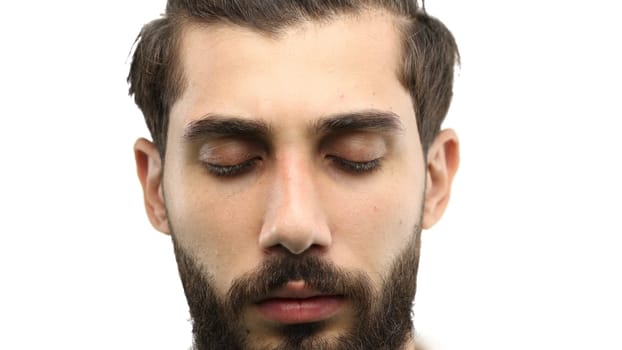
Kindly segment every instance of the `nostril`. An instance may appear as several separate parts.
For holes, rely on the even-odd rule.
[[[283,246],[281,244],[277,244],[269,247],[265,247],[264,246],[263,251],[265,255],[285,255],[290,254],[288,250]]]
[[[306,251],[306,253],[313,254],[321,255],[325,254],[328,250],[328,246],[327,245],[317,244],[312,244]]]
[[[293,252],[284,245],[279,243],[279,244],[272,246],[263,248],[263,252],[265,256],[280,255],[298,255],[302,254],[323,255],[325,254],[328,248],[325,246],[318,244],[313,244],[306,249],[299,252]]]

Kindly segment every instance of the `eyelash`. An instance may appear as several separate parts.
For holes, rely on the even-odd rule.
[[[346,159],[334,156],[327,156],[333,163],[343,170],[350,173],[357,174],[368,173],[380,169],[382,157],[368,161],[360,162],[351,161]]]
[[[210,163],[205,163],[207,170],[213,175],[220,177],[233,177],[244,173],[252,169],[261,158],[253,158],[238,164],[228,166],[218,165]]]
[[[369,161],[357,162],[334,156],[327,156],[333,163],[344,171],[355,174],[369,173],[379,169],[381,165],[381,158],[374,159]],[[207,170],[213,175],[219,177],[234,177],[242,174],[252,169],[260,159],[258,158],[253,158],[238,164],[226,166],[218,165],[210,163],[205,163]]]

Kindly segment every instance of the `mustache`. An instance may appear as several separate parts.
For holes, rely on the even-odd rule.
[[[352,300],[357,308],[364,309],[368,307],[373,295],[373,285],[368,275],[360,271],[348,271],[338,267],[324,258],[310,254],[296,255],[289,253],[284,253],[268,257],[259,268],[236,279],[230,288],[226,300],[226,308],[235,315],[239,315],[244,306],[267,298],[269,294],[291,281],[304,281],[307,288],[313,289],[322,294],[342,296]]]

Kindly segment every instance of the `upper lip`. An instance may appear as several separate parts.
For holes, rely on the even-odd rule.
[[[323,294],[312,289],[294,290],[290,290],[286,288],[280,288],[269,295],[267,299],[279,298],[300,299],[304,299],[319,296]]]
[[[293,287],[289,283],[275,290],[264,297],[260,298],[257,303],[260,303],[267,300],[274,299],[305,299],[320,296],[326,296],[331,294],[322,293],[312,288],[308,288],[306,285],[302,287]]]

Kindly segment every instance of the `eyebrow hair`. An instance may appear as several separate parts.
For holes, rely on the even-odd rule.
[[[195,141],[202,138],[212,136],[238,136],[260,138],[266,138],[269,133],[270,127],[264,121],[251,120],[234,116],[230,116],[218,114],[208,114],[200,118],[189,123],[184,127],[184,139],[191,141]]]
[[[403,126],[398,115],[393,112],[371,109],[333,114],[323,117],[311,124],[311,131],[316,134],[324,135],[352,131],[366,131],[393,132],[403,130]],[[235,116],[210,113],[187,124],[184,130],[184,139],[190,142],[212,136],[235,136],[267,139],[271,128],[266,122],[258,120],[251,120]]]
[[[324,117],[313,123],[312,127],[317,134],[327,134],[351,131],[370,131],[389,132],[402,131],[404,128],[399,116],[393,112],[371,109],[359,111],[335,114]]]

